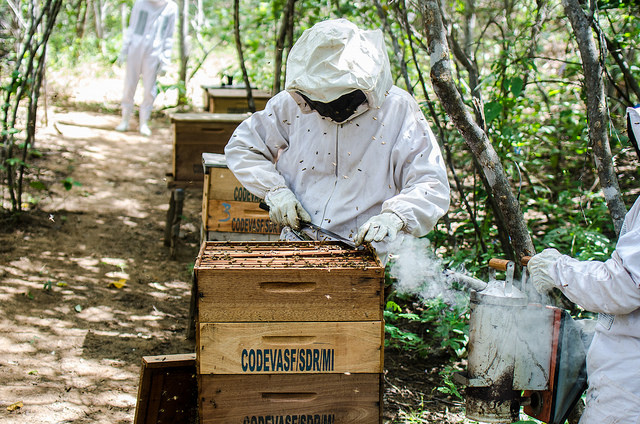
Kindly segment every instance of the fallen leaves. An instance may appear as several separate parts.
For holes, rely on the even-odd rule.
[[[22,408],[24,406],[22,401],[18,401],[8,406],[6,409],[11,412],[15,411]]]
[[[113,281],[109,283],[108,287],[111,288],[121,289],[122,288],[126,285],[127,280],[125,279],[120,279],[117,281]]]

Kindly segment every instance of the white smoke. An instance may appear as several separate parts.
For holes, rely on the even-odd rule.
[[[442,259],[438,258],[432,248],[428,239],[408,236],[398,238],[389,244],[389,273],[393,280],[396,291],[401,294],[411,294],[416,295],[425,300],[440,298],[450,305],[467,303],[468,297],[463,293],[452,288],[445,278],[442,265]]]

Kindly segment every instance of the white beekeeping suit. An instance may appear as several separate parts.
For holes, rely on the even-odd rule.
[[[282,225],[297,227],[300,220],[308,221],[360,243],[393,239],[400,230],[418,237],[427,234],[447,211],[449,204],[449,183],[439,147],[419,106],[409,93],[393,85],[381,30],[365,31],[344,19],[321,22],[305,32],[293,47],[288,57],[286,90],[274,96],[263,111],[255,113],[237,128],[225,149],[228,166],[251,193],[265,200],[271,208],[271,219]]]
[[[129,127],[129,121],[133,112],[135,90],[142,75],[144,93],[139,115],[140,119],[140,126],[139,131],[144,135],[151,135],[148,123],[157,93],[156,79],[158,74],[164,73],[170,62],[177,11],[177,5],[171,0],[136,0],[131,12],[129,26],[126,31],[119,61],[126,61],[126,70],[122,101],[122,121],[116,129],[120,131],[127,131]]]
[[[556,249],[547,249],[532,258],[528,266],[532,281],[541,293],[556,286],[572,301],[587,310],[599,313],[595,334],[587,355],[588,389],[586,399],[586,407],[579,424],[640,424],[640,198],[638,198],[626,216],[615,250],[610,259],[604,262],[594,261],[580,261],[561,254]],[[629,107],[630,135],[640,140],[640,112]]]

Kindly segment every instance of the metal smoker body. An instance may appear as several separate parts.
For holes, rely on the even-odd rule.
[[[529,303],[526,295],[513,285],[514,263],[506,262],[506,281],[496,281],[492,272],[489,283],[448,272],[447,278],[467,285],[471,290],[467,373],[459,373],[454,376],[457,382],[466,385],[466,415],[469,419],[490,423],[511,423],[519,420],[520,407],[524,406],[524,413],[548,423],[562,423],[586,387],[585,359],[586,355],[579,328],[566,312],[558,308]],[[520,287],[525,286],[527,275],[525,269]]]

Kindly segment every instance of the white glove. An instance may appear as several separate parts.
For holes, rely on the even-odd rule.
[[[354,240],[356,245],[360,245],[364,242],[381,241],[388,236],[390,242],[396,238],[398,231],[400,231],[405,224],[399,216],[392,212],[385,212],[383,213],[372,217],[360,227]]]
[[[543,250],[542,252],[533,256],[528,262],[527,267],[532,282],[537,292],[541,294],[547,293],[557,286],[550,274],[550,268],[557,260],[561,255],[559,251],[551,248]]]
[[[287,188],[282,188],[272,192],[268,192],[265,198],[265,202],[270,208],[269,213],[270,219],[275,223],[282,226],[288,226],[294,229],[299,229],[300,225],[300,221],[306,222],[310,222],[311,218],[309,214],[302,206],[292,191]]]
[[[122,65],[126,62],[127,56],[127,52],[124,50],[122,50],[119,55],[117,59],[117,63],[118,65]]]
[[[162,62],[161,62],[158,67],[157,70],[157,76],[162,76],[166,75],[166,65]]]

